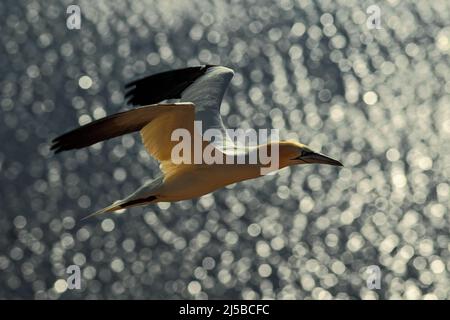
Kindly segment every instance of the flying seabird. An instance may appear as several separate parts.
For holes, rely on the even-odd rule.
[[[222,66],[204,65],[158,73],[132,82],[126,85],[125,97],[128,103],[137,107],[128,111],[117,113],[89,123],[54,139],[51,148],[56,153],[68,150],[84,148],[99,142],[133,132],[140,131],[143,143],[149,154],[159,162],[162,174],[155,179],[146,183],[129,196],[110,205],[94,213],[90,216],[136,206],[152,204],[159,202],[172,202],[196,198],[209,193],[230,184],[262,176],[263,165],[259,159],[254,163],[198,163],[194,161],[181,163],[173,161],[172,151],[178,142],[173,140],[172,133],[178,129],[185,129],[194,139],[210,128],[224,134],[221,142],[219,138],[208,141],[201,141],[200,152],[208,148],[213,149],[214,154],[224,158],[236,156],[239,152],[248,157],[253,152],[257,152],[263,148],[275,147],[278,152],[278,168],[301,164],[310,164],[315,163],[342,166],[340,162],[312,150],[306,145],[291,141],[278,141],[243,149],[231,143],[220,114],[220,107],[225,92],[234,74],[233,70]],[[179,99],[178,103],[160,103],[170,99]],[[201,122],[201,133],[194,123]],[[195,152],[193,145],[190,151]]]

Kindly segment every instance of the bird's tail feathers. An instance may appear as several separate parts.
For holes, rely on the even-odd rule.
[[[109,212],[111,212],[131,207],[138,206],[140,205],[153,203],[156,199],[157,202],[157,197],[155,196],[147,196],[149,197],[138,199],[129,199],[129,198],[119,201],[117,201],[109,206],[108,206],[93,213],[81,219],[82,220]]]
[[[82,220],[83,220],[99,215],[109,212],[111,212],[122,209],[124,208],[121,206],[123,203],[121,200],[120,202],[116,202],[111,205],[101,209],[81,219]]]

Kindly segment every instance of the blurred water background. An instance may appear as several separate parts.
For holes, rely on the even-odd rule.
[[[218,299],[448,299],[450,295],[449,225],[450,129],[450,3],[446,1],[267,0],[239,1],[216,0],[178,1],[22,1],[0,1],[0,286],[0,298],[55,299],[136,299],[173,298]],[[345,163],[342,169],[326,166],[298,166],[267,177],[234,185],[196,200],[141,208],[80,223],[80,218],[126,195],[159,172],[157,163],[147,155],[136,133],[85,149],[54,155],[49,152],[50,139],[81,124],[128,108],[124,103],[124,83],[151,73],[198,64],[220,64],[233,68],[236,72],[222,107],[226,125],[232,128],[278,128],[282,138],[299,140]],[[82,285],[80,290],[67,289],[65,268],[74,264],[81,267]],[[68,30],[66,8],[73,3],[81,7],[81,30]],[[380,290],[371,290],[366,286],[367,266],[379,265],[382,277]],[[381,9],[381,29],[368,29],[366,8],[375,4]]]

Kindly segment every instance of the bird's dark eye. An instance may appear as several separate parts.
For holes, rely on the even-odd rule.
[[[314,153],[315,152],[313,152],[309,150],[302,150],[301,156],[299,157],[302,157],[310,155]]]
[[[291,160],[299,160],[303,157],[311,153],[312,152],[310,152],[306,150],[301,150],[300,155],[299,155],[293,159]]]
[[[300,155],[299,155],[293,159],[291,160],[301,160],[301,158],[309,155],[314,154],[314,152],[310,150],[308,150],[302,149],[300,153]]]

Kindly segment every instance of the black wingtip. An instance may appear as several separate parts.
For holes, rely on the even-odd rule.
[[[62,149],[61,138],[64,136],[59,136],[50,141],[50,151],[53,151],[55,155],[63,151]]]
[[[60,153],[71,149],[73,149],[77,148],[68,144],[68,141],[65,141],[71,132],[69,132],[55,138],[51,141],[50,150],[51,151],[53,151],[55,155]]]
[[[54,151],[53,152],[55,155],[63,151],[64,151],[61,145],[60,145],[56,143],[57,144],[52,144],[50,147],[50,151]]]
[[[209,68],[217,66],[215,65],[200,65],[202,66],[189,67],[181,69],[171,70],[141,78],[128,83],[125,86],[125,99],[127,103],[136,106],[141,106],[153,104],[169,99],[179,99],[183,91],[193,83],[206,72]]]

